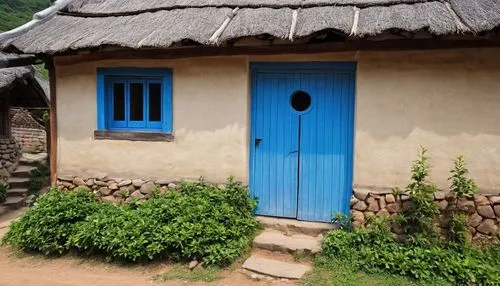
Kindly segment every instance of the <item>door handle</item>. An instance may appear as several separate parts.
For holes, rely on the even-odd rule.
[[[256,138],[255,141],[255,146],[259,146],[262,140],[261,138]]]
[[[285,156],[288,156],[295,153],[298,153],[299,150],[293,150],[295,151],[291,151]]]

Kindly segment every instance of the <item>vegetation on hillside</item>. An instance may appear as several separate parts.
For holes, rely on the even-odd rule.
[[[32,19],[33,14],[46,8],[50,6],[51,2],[50,0],[2,0],[0,3],[0,31],[6,31],[18,27]]]

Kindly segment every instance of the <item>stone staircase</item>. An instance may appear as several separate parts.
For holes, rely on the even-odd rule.
[[[299,279],[307,272],[311,269],[311,258],[321,250],[321,245],[324,233],[334,228],[334,225],[325,223],[306,222],[289,219],[285,219],[265,217],[256,217],[264,228],[264,230],[254,238],[252,254],[242,265],[242,272],[247,274],[253,279],[273,279],[277,278],[284,279]]]
[[[36,169],[37,164],[46,160],[48,155],[44,154],[39,154],[35,155],[27,154],[23,154],[23,155],[18,162],[18,166],[11,175],[11,176],[7,181],[9,188],[7,191],[7,198],[3,205],[11,209],[18,209],[26,205],[26,202],[28,194],[29,179],[29,175],[31,171]]]

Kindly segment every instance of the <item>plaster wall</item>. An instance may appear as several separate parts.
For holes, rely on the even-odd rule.
[[[357,61],[354,175],[354,185],[375,188],[385,188],[407,185],[409,177],[409,167],[420,145],[428,147],[433,169],[432,178],[440,188],[446,188],[453,158],[460,154],[465,155],[472,176],[484,192],[500,193],[500,114],[497,109],[500,105],[500,48],[433,51],[379,52],[360,52],[274,56],[244,56],[170,60],[133,60],[105,61],[71,64],[71,58],[60,58],[57,67],[57,91],[59,151],[58,166],[60,175],[69,174],[87,176],[103,174],[120,177],[139,178],[195,179],[202,176],[211,181],[223,181],[229,174],[247,183],[248,177],[248,142],[250,127],[249,63],[260,61]],[[175,142],[142,142],[93,140],[93,132],[96,128],[96,68],[101,67],[169,67],[173,69],[173,125]]]

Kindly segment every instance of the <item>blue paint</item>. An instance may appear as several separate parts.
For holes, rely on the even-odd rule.
[[[330,221],[333,213],[338,212],[348,213],[349,209],[349,201],[352,185],[354,122],[354,81],[356,64],[349,62],[342,63],[320,62],[318,63],[260,63],[252,64],[252,96],[250,158],[250,186],[252,194],[259,197],[258,214],[265,215],[296,218],[300,220],[321,221]],[[301,114],[293,110],[290,104],[290,96],[297,90],[306,91],[311,97],[311,107]],[[256,139],[263,139],[257,146]]]
[[[97,114],[98,130],[150,131],[172,132],[172,70],[160,68],[101,68],[97,70]],[[130,84],[141,84],[143,87],[143,115],[142,120],[131,120],[130,115]],[[149,84],[161,84],[161,121],[149,121],[149,105],[150,99],[149,88]],[[114,120],[113,101],[113,84],[122,82],[125,86],[125,120]]]

